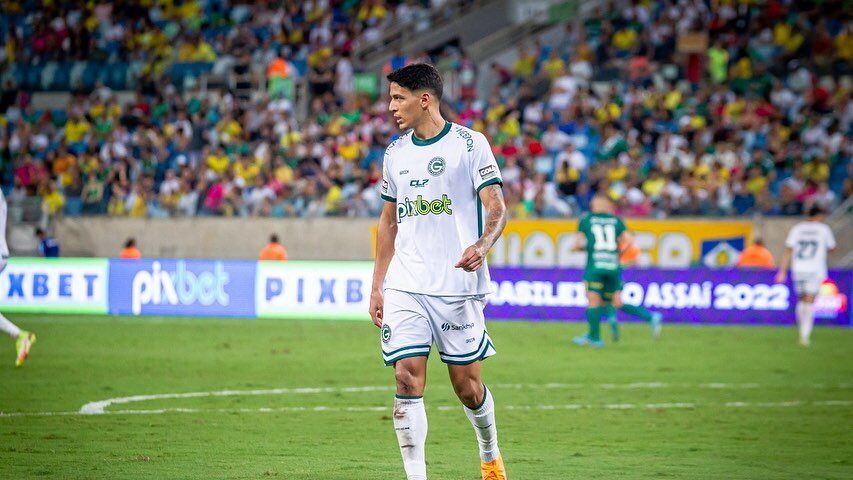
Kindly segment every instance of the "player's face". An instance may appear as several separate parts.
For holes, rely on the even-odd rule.
[[[390,95],[389,110],[392,114],[399,128],[404,131],[414,127],[417,119],[423,114],[424,110],[423,100],[421,96],[401,86],[395,82],[390,83]]]

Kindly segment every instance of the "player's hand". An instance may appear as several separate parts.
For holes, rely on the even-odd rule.
[[[787,279],[787,275],[785,271],[782,271],[778,272],[775,278],[775,283],[780,284],[781,284],[785,283]]]
[[[485,250],[481,245],[475,244],[470,246],[464,251],[461,259],[455,266],[455,268],[461,268],[467,272],[473,272],[482,266],[486,256]]]
[[[381,329],[383,322],[383,315],[384,299],[381,291],[372,291],[370,298],[369,312],[374,325]]]

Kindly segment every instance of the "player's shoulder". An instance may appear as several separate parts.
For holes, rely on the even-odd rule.
[[[411,143],[412,139],[412,132],[413,131],[409,130],[395,139],[390,143],[386,149],[385,154],[386,159],[392,156],[403,148],[407,145]]]
[[[477,149],[488,147],[488,141],[484,134],[480,132],[459,124],[451,123],[451,129],[454,137],[459,140],[462,144],[466,146],[468,152],[472,152]]]

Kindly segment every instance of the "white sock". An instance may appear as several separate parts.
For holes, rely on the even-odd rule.
[[[7,319],[0,313],[0,330],[10,335],[13,339],[17,339],[20,334],[21,330],[15,325]]]
[[[813,309],[813,304],[805,302],[802,302],[802,316],[800,326],[801,339],[806,343],[810,343],[810,337],[813,327],[814,322]]]
[[[473,425],[478,441],[481,460],[485,462],[490,462],[498,458],[499,454],[497,435],[497,431],[495,422],[494,403],[493,398],[490,392],[484,385],[484,399],[482,404],[476,409],[471,409],[463,405],[463,407],[467,416]]]
[[[393,420],[404,465],[408,480],[426,480],[425,449],[425,443],[428,427],[423,397],[409,398],[403,398],[395,397],[395,404],[393,414]]]

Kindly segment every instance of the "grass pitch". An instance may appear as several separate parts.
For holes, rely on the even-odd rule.
[[[0,478],[149,479],[231,479],[268,478],[341,480],[405,478],[390,415],[393,392],[393,371],[382,366],[377,329],[367,322],[289,321],[61,316],[47,318],[16,315],[11,320],[36,332],[39,338],[25,367],[15,369],[13,342],[0,341]],[[512,480],[623,478],[746,479],[853,478],[853,330],[818,328],[811,349],[799,348],[794,329],[666,326],[661,340],[653,341],[644,325],[623,325],[623,340],[598,351],[569,345],[572,336],[582,331],[582,324],[543,324],[491,322],[489,329],[499,353],[484,363],[484,378],[496,398],[500,445]],[[479,479],[474,433],[449,385],[445,368],[435,354],[431,359],[426,397],[430,431],[427,442],[428,473],[432,479]],[[78,414],[83,406],[104,414]]]

